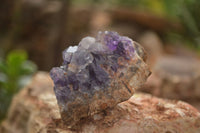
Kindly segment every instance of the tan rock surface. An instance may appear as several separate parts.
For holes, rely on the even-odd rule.
[[[14,98],[7,118],[0,127],[0,132],[3,133],[74,133],[78,132],[87,133],[151,133],[200,133],[200,114],[195,108],[188,104],[180,101],[172,101],[160,99],[147,94],[136,94],[127,101],[119,104],[113,109],[107,110],[101,114],[98,114],[93,117],[82,120],[76,130],[71,130],[61,121],[59,111],[56,100],[55,96],[52,89],[53,84],[47,73],[39,72],[34,78],[31,84],[25,88],[18,94]]]

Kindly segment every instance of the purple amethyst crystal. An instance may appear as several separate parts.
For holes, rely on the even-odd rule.
[[[82,39],[78,46],[71,46],[63,52],[63,66],[53,68],[50,73],[51,77],[54,82],[54,90],[60,110],[62,118],[67,124],[77,123],[81,118],[91,116],[108,108],[112,108],[117,104],[124,101],[129,99],[133,94],[135,89],[141,86],[146,80],[150,73],[147,66],[144,61],[145,61],[145,54],[143,48],[138,44],[133,41],[127,37],[121,36],[115,32],[104,31],[106,32],[100,32],[96,38],[90,37],[86,37]]]

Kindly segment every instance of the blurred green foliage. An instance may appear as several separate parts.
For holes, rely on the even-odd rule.
[[[174,19],[179,20],[183,27],[183,32],[179,33],[181,32],[171,31],[175,33],[172,33],[177,35],[173,36],[174,37],[179,37],[173,39],[180,39],[184,42],[191,45],[196,48],[200,49],[200,0],[126,0],[128,1],[120,0],[116,0],[119,2],[118,4],[129,6],[133,7],[134,6],[142,9],[151,11],[160,15],[162,15],[169,18],[173,20]]]
[[[30,80],[32,74],[35,72],[37,68],[35,64],[27,59],[28,58],[26,52],[21,50],[16,51],[16,50],[11,52],[7,55],[6,59],[1,59],[0,57],[0,121],[5,117],[9,106],[13,96],[16,93]]]
[[[176,0],[178,1],[170,0],[164,0],[164,3],[166,11],[170,16],[174,16],[177,17],[182,24],[184,29],[183,33],[178,35],[182,38],[182,39],[187,41],[190,45],[192,45],[196,48],[200,49],[200,1],[198,0]]]

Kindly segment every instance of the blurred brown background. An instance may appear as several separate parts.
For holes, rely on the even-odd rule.
[[[200,1],[196,0],[181,0],[177,1],[171,0],[121,0],[36,0],[1,0],[0,9],[0,60],[3,60],[0,63],[0,89],[2,95],[10,94],[11,98],[16,91],[11,91],[7,92],[5,88],[19,88],[22,86],[9,86],[16,81],[21,73],[18,68],[14,74],[8,68],[9,63],[7,55],[15,49],[20,49],[24,51],[32,62],[38,66],[38,70],[42,70],[49,71],[52,67],[61,65],[61,52],[71,45],[77,45],[82,38],[89,35],[94,37],[99,30],[108,30],[117,31],[119,34],[127,36],[140,43],[146,49],[148,56],[148,63],[151,67],[153,73],[146,85],[140,90],[162,97],[174,99],[181,99],[189,102],[200,108],[200,67],[199,62],[200,40]],[[14,62],[11,67],[16,67]]]
[[[163,0],[154,0],[156,1],[144,0],[140,1],[132,0],[125,1],[119,0],[110,0],[106,1],[98,0],[24,0],[11,0],[13,1],[2,0],[0,7],[0,25],[1,33],[0,31],[1,55],[3,56],[12,49],[25,49],[28,53],[30,59],[36,63],[40,70],[45,70],[49,71],[52,67],[61,63],[61,52],[70,45],[76,45],[82,37],[90,35],[95,36],[98,30],[113,30],[130,37],[142,44],[149,46],[145,46],[155,48],[153,53],[158,54],[163,50],[169,52],[184,52],[182,45],[186,44],[186,40],[191,47],[199,47],[199,43],[192,40],[199,40],[198,22],[195,18],[200,16],[195,15],[194,11],[190,11],[190,7],[200,3],[197,1],[185,0],[178,2]],[[182,18],[181,15],[190,18]],[[193,37],[191,38],[186,34],[189,34]],[[186,8],[183,12],[181,8]],[[177,44],[178,44],[182,47],[178,48]],[[177,48],[171,48],[172,45]],[[192,32],[188,33],[189,29]],[[196,29],[195,32],[191,30]],[[189,21],[186,25],[185,22]],[[193,21],[195,27],[193,27]]]

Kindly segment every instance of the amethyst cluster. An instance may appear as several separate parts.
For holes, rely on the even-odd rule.
[[[143,48],[137,43],[133,41],[127,37],[121,36],[115,32],[104,31],[106,32],[99,32],[96,38],[90,37],[86,37],[82,39],[78,46],[71,46],[63,51],[63,65],[59,67],[55,67],[51,70],[50,75],[54,82],[54,90],[60,110],[62,119],[68,124],[76,123],[81,119],[86,117],[91,116],[104,110],[108,108],[112,108],[117,104],[130,98],[133,94],[135,89],[141,86],[146,80],[150,73],[146,64],[145,63],[145,54]]]

